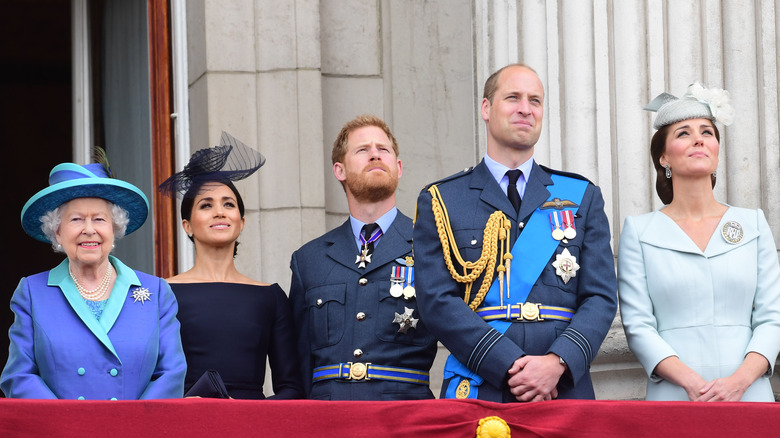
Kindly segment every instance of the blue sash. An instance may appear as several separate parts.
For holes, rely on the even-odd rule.
[[[552,237],[548,213],[538,208],[532,214],[520,235],[516,240],[511,251],[512,257],[512,268],[510,273],[511,303],[524,303],[530,293],[531,289],[560,243]],[[577,205],[565,209],[572,210],[573,215],[577,212],[587,187],[588,181],[552,174],[553,185],[547,187],[550,192],[549,201],[556,199],[569,200]],[[445,363],[444,378],[453,377],[450,381],[445,396],[447,398],[455,398],[457,387],[463,379],[468,379],[472,387],[467,398],[477,398],[477,387],[481,384],[483,379],[471,371],[450,355]],[[501,305],[500,289],[498,279],[495,278],[481,306],[485,307]],[[487,323],[501,333],[505,333],[512,323],[505,320],[494,320]],[[504,304],[511,304],[508,299]]]

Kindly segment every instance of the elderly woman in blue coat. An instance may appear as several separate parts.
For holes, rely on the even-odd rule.
[[[107,164],[94,163],[83,166],[64,162],[54,167],[50,174],[48,187],[35,194],[23,207],[21,218],[24,230],[35,239],[51,243],[55,251],[64,252],[66,259],[49,271],[22,278],[12,297],[11,306],[15,319],[9,331],[10,344],[8,361],[0,377],[0,387],[7,397],[39,399],[84,399],[103,400],[171,398],[182,397],[186,365],[181,343],[175,298],[168,284],[160,278],[132,270],[110,254],[117,240],[139,228],[148,215],[148,200],[138,188],[128,183],[111,177]]]
[[[658,111],[654,124],[657,130],[651,142],[651,158],[657,173],[656,190],[665,207],[658,211],[626,219],[620,239],[618,266],[620,308],[628,345],[648,374],[647,400],[741,401],[775,401],[769,380],[780,348],[780,269],[774,240],[763,211],[730,206],[716,200],[713,191],[716,178],[720,137],[716,122],[729,125],[733,113],[725,90],[705,88],[696,82],[681,99],[665,93],[653,100],[646,109]]]

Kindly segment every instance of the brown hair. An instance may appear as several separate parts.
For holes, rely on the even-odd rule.
[[[483,98],[488,100],[491,104],[496,91],[498,87],[498,81],[501,74],[505,69],[512,67],[520,67],[525,68],[531,71],[538,76],[538,74],[535,70],[528,66],[522,63],[513,63],[505,66],[491,74],[486,81],[484,85]]]
[[[372,115],[361,115],[346,123],[342,128],[333,144],[332,155],[332,164],[342,162],[347,151],[347,143],[349,134],[356,129],[368,126],[374,126],[382,129],[390,140],[396,157],[399,155],[399,151],[397,142],[386,123],[381,119]]]
[[[652,137],[650,152],[653,165],[656,171],[656,191],[659,197],[664,204],[670,204],[673,199],[673,192],[672,179],[665,176],[666,169],[660,163],[661,156],[665,153],[666,143],[669,134],[670,128],[673,124],[669,124],[660,128]],[[712,125],[716,138],[720,143],[720,135],[717,126],[713,123]],[[712,184],[713,189],[716,182],[716,178],[714,175],[711,176]]]

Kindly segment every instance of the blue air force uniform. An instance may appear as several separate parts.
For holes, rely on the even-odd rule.
[[[484,161],[474,168],[452,176],[435,184],[446,207],[451,230],[462,258],[467,261],[478,260],[482,252],[485,227],[491,214],[501,210],[511,224],[509,239],[510,249],[523,232],[533,233],[546,242],[552,239],[548,212],[558,212],[560,207],[570,204],[565,193],[560,199],[550,199],[556,181],[581,183],[582,193],[573,218],[577,237],[551,242],[549,252],[540,256],[540,274],[530,280],[530,290],[525,303],[541,303],[543,321],[518,318],[517,294],[514,283],[499,301],[510,310],[508,317],[501,317],[502,310],[491,314],[495,319],[489,324],[484,311],[488,298],[475,313],[464,301],[465,284],[454,281],[443,256],[442,245],[432,209],[432,194],[425,188],[418,198],[414,236],[418,302],[422,317],[431,331],[453,353],[446,367],[442,396],[472,397],[499,402],[516,401],[509,391],[507,372],[515,360],[524,355],[543,355],[551,352],[561,357],[568,366],[557,387],[559,398],[595,398],[588,369],[613,320],[616,310],[616,282],[608,221],[604,212],[604,204],[600,189],[580,176],[554,171],[533,163],[518,215]],[[555,263],[563,257],[579,267],[565,281]],[[512,260],[511,271],[526,269],[533,257]],[[474,283],[471,298],[478,292],[484,273]],[[537,228],[530,227],[530,217],[535,217]],[[493,310],[500,307],[493,296]]]
[[[375,244],[370,263],[361,269],[356,262],[359,249],[351,218],[339,227],[304,245],[292,255],[291,265],[292,275],[290,295],[295,323],[299,331],[298,345],[301,359],[301,370],[307,396],[313,399],[336,400],[401,400],[434,398],[429,387],[429,371],[436,353],[436,342],[420,317],[416,298],[393,297],[390,293],[391,277],[402,268],[408,274],[412,258],[412,221],[394,208],[377,221],[384,234]],[[399,332],[404,321],[399,322],[399,317],[406,322],[405,333]]]

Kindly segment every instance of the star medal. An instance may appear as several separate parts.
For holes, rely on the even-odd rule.
[[[559,213],[558,211],[551,211],[548,213],[550,220],[552,231],[552,236],[556,241],[560,241],[565,237],[564,232],[561,228],[561,223]]]
[[[577,233],[575,228],[574,217],[572,210],[563,210],[564,233],[564,237],[570,240],[575,238]]]
[[[391,296],[397,298],[401,297],[403,294],[403,285],[405,274],[405,267],[399,266],[391,266],[391,286],[389,291]]]
[[[576,261],[576,258],[570,254],[568,248],[565,248],[562,253],[556,255],[556,260],[551,265],[556,268],[556,275],[560,276],[564,283],[566,284],[571,278],[576,276],[576,271],[580,268]]]
[[[368,254],[368,248],[364,246],[361,250],[361,254],[357,255],[356,262],[354,263],[358,264],[358,268],[365,268],[367,263],[371,263],[371,254]]]
[[[404,307],[405,310],[403,314],[399,314],[395,311],[395,316],[393,322],[399,324],[398,333],[407,334],[408,328],[415,328],[419,320],[412,317],[414,310],[407,307]]]
[[[722,236],[728,243],[735,244],[739,243],[743,239],[744,233],[742,226],[738,222],[734,221],[730,221],[725,223],[722,229]]]
[[[406,269],[406,286],[403,290],[403,295],[406,300],[416,297],[416,291],[414,287],[414,268],[409,265]]]
[[[369,244],[372,244],[380,238],[382,234],[381,228],[377,227],[376,229],[367,240],[361,233],[359,236],[359,241],[361,245],[361,252],[357,255],[355,264],[358,264],[358,268],[365,268],[367,263],[371,263],[371,258],[372,254],[370,252],[374,245],[371,245],[371,249],[369,248]]]
[[[143,305],[145,301],[150,301],[150,297],[152,293],[146,288],[142,287],[138,287],[132,291],[132,296],[135,303],[140,301]]]

